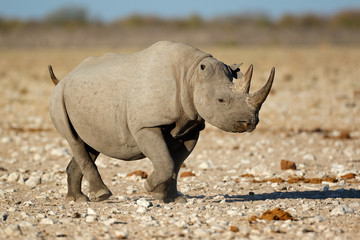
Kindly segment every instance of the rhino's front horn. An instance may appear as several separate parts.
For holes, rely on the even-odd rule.
[[[263,88],[256,92],[249,95],[249,103],[256,109],[260,109],[261,107],[261,106],[266,99],[271,89],[273,83],[275,72],[275,68],[273,67],[271,71],[270,75],[267,82]]]

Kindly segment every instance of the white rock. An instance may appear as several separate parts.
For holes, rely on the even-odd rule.
[[[56,149],[52,149],[50,152],[51,155],[60,157],[63,156],[70,156],[70,155],[67,149],[65,148],[54,148]]]
[[[345,166],[340,164],[335,163],[333,164],[332,165],[331,171],[336,173],[340,173],[345,171],[346,169],[346,167]]]
[[[29,214],[28,214],[25,212],[21,212],[20,215],[23,219],[28,219],[29,218]]]
[[[330,214],[331,215],[336,215],[334,216],[343,215],[348,213],[352,213],[355,211],[346,204],[343,205],[339,205],[333,209],[332,210]]]
[[[96,211],[91,208],[88,208],[87,210],[87,214],[90,215],[97,215],[97,213],[95,212]]]
[[[14,140],[10,137],[2,137],[1,139],[1,143],[5,143],[4,144],[12,142]]]
[[[34,187],[39,184],[41,183],[41,177],[37,176],[32,176],[25,182],[25,186],[26,185],[30,187]]]
[[[54,221],[50,218],[44,218],[38,223],[43,224],[50,225],[54,224]]]
[[[15,182],[18,181],[20,175],[21,174],[17,172],[14,172],[10,173],[7,179],[7,181],[11,182]]]
[[[91,223],[96,221],[97,220],[97,216],[93,215],[89,215],[87,216],[86,216],[85,220],[87,223]]]
[[[23,202],[23,205],[27,207],[30,206],[34,205],[34,203],[30,200]]]
[[[349,207],[354,208],[358,208],[360,205],[360,203],[356,202],[353,202],[349,204]]]
[[[147,208],[151,206],[153,206],[153,204],[149,201],[144,198],[141,198],[137,200],[136,203],[136,204],[145,208]]]
[[[41,160],[41,155],[39,153],[35,153],[33,156],[34,161],[36,161],[37,162]]]
[[[129,195],[137,192],[138,191],[137,187],[133,186],[128,186],[126,190],[126,193]]]
[[[211,169],[215,167],[212,161],[210,160],[202,162],[199,166],[200,169]]]
[[[114,218],[108,218],[110,219],[103,220],[102,223],[107,226],[109,226],[113,224],[118,220]]]
[[[137,211],[135,212],[140,213],[145,213],[147,210],[145,207],[141,206],[137,209]]]
[[[314,161],[316,160],[316,157],[312,154],[307,154],[303,156],[304,161],[305,160]]]
[[[20,175],[17,181],[19,184],[25,184],[25,178],[23,174],[20,174]]]
[[[22,232],[20,226],[17,224],[10,224],[2,231],[6,234],[10,236],[18,236],[22,235]]]
[[[31,227],[35,225],[30,222],[26,221],[21,221],[19,224],[20,227]]]
[[[115,236],[116,234],[117,239],[127,239],[129,235],[129,232],[127,228],[123,228],[125,229],[116,230],[115,232]]]

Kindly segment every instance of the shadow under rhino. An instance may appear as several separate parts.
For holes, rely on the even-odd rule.
[[[285,199],[312,199],[316,200],[316,199],[320,200],[334,198],[348,199],[346,198],[355,199],[360,199],[360,190],[350,189],[349,190],[345,189],[337,189],[339,190],[317,191],[307,191],[285,192],[279,192],[265,193],[250,195],[231,195],[225,194],[224,197],[226,202],[234,202],[257,201],[272,200]],[[192,198],[201,199],[206,197],[204,195],[194,196],[185,195],[186,197],[190,199]],[[218,203],[222,200],[217,201],[213,201]],[[214,198],[214,196],[208,198]]]

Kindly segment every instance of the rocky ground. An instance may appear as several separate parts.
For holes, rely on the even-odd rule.
[[[258,89],[264,83],[273,65],[277,69],[274,86],[260,113],[260,122],[255,132],[242,134],[225,133],[209,125],[204,130],[197,146],[181,170],[178,189],[189,199],[186,204],[165,204],[152,198],[143,188],[145,174],[127,176],[134,171],[152,172],[152,166],[148,159],[132,162],[121,161],[102,156],[98,159],[97,164],[105,182],[114,194],[111,198],[103,202],[74,203],[64,201],[67,190],[65,168],[71,155],[68,145],[53,128],[47,112],[48,100],[53,87],[47,72],[47,64],[52,63],[57,76],[61,78],[87,56],[101,54],[108,51],[133,52],[128,49],[35,49],[1,49],[0,70],[0,239],[223,239],[357,239],[360,222],[360,80],[360,49],[355,47],[343,48],[323,46],[316,48],[228,48],[204,49],[228,64],[241,61],[246,67],[251,63],[255,66],[252,90]],[[292,169],[283,170],[282,160],[293,162]],[[281,212],[281,216],[263,214],[275,209]],[[87,193],[88,186],[85,180],[84,187]]]

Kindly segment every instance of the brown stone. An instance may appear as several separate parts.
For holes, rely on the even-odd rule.
[[[196,176],[193,172],[189,171],[185,172],[182,172],[180,176],[181,177],[189,177]]]
[[[239,232],[239,228],[235,226],[230,226],[230,231],[233,232]]]
[[[341,178],[342,179],[354,179],[356,175],[353,173],[347,173],[349,174],[342,175]]]
[[[258,219],[263,219],[268,221],[277,220],[285,221],[286,220],[295,220],[295,218],[290,214],[286,212],[280,208],[276,208],[272,210],[268,210],[263,213],[261,217],[253,216],[252,216],[247,220],[250,222],[256,221]]]
[[[139,176],[143,179],[146,179],[148,176],[149,175],[145,172],[141,170],[136,171],[132,172],[127,175],[129,177],[134,175]]]
[[[252,174],[243,174],[241,175],[240,176],[240,177],[245,178],[246,177],[250,178],[254,178],[255,176]]]
[[[296,170],[296,164],[294,162],[286,160],[281,160],[281,170],[285,170],[290,169]]]

